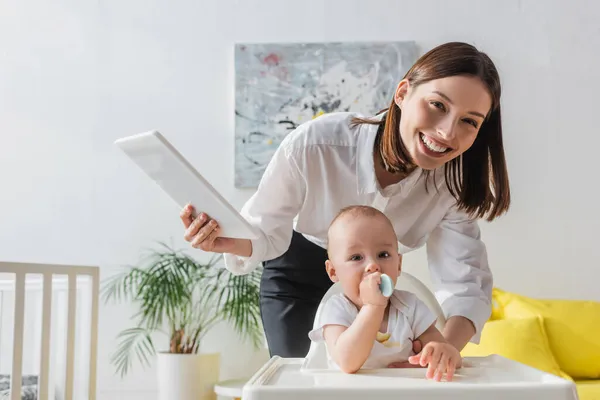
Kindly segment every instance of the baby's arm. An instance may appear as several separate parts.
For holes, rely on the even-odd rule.
[[[356,318],[349,327],[338,325],[328,325],[323,328],[323,335],[332,358],[344,373],[353,373],[359,370],[365,362],[370,354],[378,331],[384,316],[386,306],[372,305],[364,305],[360,310]]]
[[[355,319],[349,326],[329,325],[324,328],[323,335],[332,358],[345,373],[353,373],[359,370],[368,358],[373,347],[380,326],[384,317],[389,300],[381,294],[379,289],[380,273],[371,274],[361,281],[359,288],[360,297],[363,304]]]

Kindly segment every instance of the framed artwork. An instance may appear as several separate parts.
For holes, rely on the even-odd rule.
[[[235,44],[235,187],[240,188],[257,188],[263,173],[273,154],[285,136],[301,124],[326,113],[342,111],[354,111],[369,115],[388,107],[398,83],[418,57],[418,50],[414,41],[401,42],[303,43]]]

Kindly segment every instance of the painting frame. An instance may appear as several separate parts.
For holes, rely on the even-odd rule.
[[[256,188],[269,161],[283,139],[301,124],[326,113],[342,111],[371,115],[388,106],[398,83],[418,58],[418,49],[414,40],[400,41],[352,42],[262,43],[238,43],[234,44],[235,84],[235,139],[234,182],[237,189]]]

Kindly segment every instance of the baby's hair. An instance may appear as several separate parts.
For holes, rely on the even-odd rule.
[[[336,221],[342,217],[347,215],[358,216],[372,217],[381,216],[389,221],[386,215],[372,206],[362,205],[353,205],[342,208],[333,219],[330,224],[330,227],[333,226]]]
[[[352,205],[343,208],[340,210],[330,223],[328,231],[328,243],[329,241],[329,235],[332,227],[337,221],[343,217],[347,216],[360,217],[358,216],[369,217],[383,217],[394,231],[393,225],[387,216],[382,212],[375,208],[371,206],[363,205]]]

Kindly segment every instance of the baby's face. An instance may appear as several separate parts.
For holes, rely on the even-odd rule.
[[[327,271],[333,282],[340,282],[344,293],[358,307],[362,306],[359,293],[359,286],[362,280],[370,274],[377,272],[389,275],[395,285],[400,272],[401,262],[401,257],[398,253],[397,238],[389,222],[381,216],[370,217],[366,216],[353,216],[349,215],[343,217],[332,226],[329,235],[328,253],[330,258],[327,263]]]

